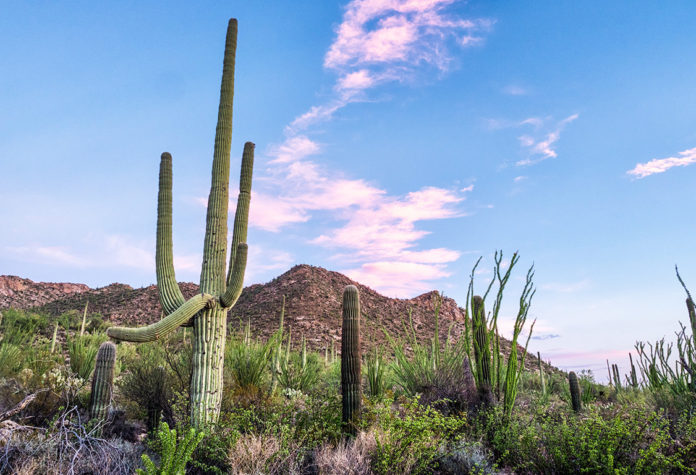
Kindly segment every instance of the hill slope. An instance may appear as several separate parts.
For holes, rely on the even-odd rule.
[[[246,287],[230,314],[230,324],[234,328],[249,321],[254,335],[265,339],[277,330],[282,298],[286,296],[285,325],[292,331],[294,343],[298,344],[304,335],[310,348],[322,351],[333,342],[340,349],[342,291],[346,285],[357,285],[361,297],[363,349],[368,350],[375,345],[388,345],[387,333],[392,337],[405,336],[404,326],[409,320],[409,311],[418,338],[429,339],[434,333],[436,324],[435,309],[439,296],[435,290],[411,299],[396,299],[387,297],[339,273],[308,265],[298,265],[266,284],[257,284]],[[136,289],[124,284],[114,284],[93,290],[82,284],[38,283],[12,276],[0,276],[0,309],[10,307],[29,309],[56,316],[68,311],[81,311],[89,300],[89,313],[99,313],[107,320],[115,324],[144,325],[158,320],[162,315],[155,285]],[[457,338],[463,329],[465,312],[452,298],[443,297],[439,314],[440,338],[445,341],[450,330],[452,338]],[[198,285],[191,283],[181,283],[180,287],[187,298],[198,292]],[[537,359],[531,358],[526,361],[528,366]],[[509,342],[503,340],[506,354]]]

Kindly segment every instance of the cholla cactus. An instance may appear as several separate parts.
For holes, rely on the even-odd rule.
[[[230,19],[227,31],[218,117],[215,141],[211,188],[208,203],[202,268],[199,294],[186,301],[183,296],[175,279],[172,244],[172,188],[171,155],[163,152],[161,159],[159,182],[156,258],[156,268],[159,297],[166,317],[151,325],[136,329],[116,327],[110,328],[107,333],[112,339],[137,342],[153,341],[161,338],[185,324],[192,323],[193,331],[192,376],[190,386],[190,405],[191,423],[199,428],[218,420],[222,396],[224,352],[227,330],[227,314],[242,292],[247,256],[247,227],[252,176],[254,143],[245,143],[242,160],[240,184],[228,270],[226,274],[230,158],[236,41],[237,37],[237,19]]]
[[[93,373],[90,400],[90,419],[105,419],[107,415],[112,396],[114,373],[114,368],[116,357],[116,346],[111,342],[105,342],[101,344],[96,357],[95,369]]]
[[[360,306],[358,288],[352,285],[345,287],[343,295],[341,358],[342,417],[344,432],[354,436],[357,432],[356,420],[360,411],[362,394],[361,377],[360,328]]]
[[[579,412],[581,409],[581,405],[580,390],[576,373],[571,371],[569,374],[569,384],[571,399],[572,407],[575,412]]]

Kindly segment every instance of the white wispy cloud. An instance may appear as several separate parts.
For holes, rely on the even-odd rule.
[[[503,93],[509,95],[518,96],[522,95],[526,95],[530,92],[527,89],[517,85],[512,84],[505,86],[502,90]]]
[[[579,114],[574,114],[554,124],[551,130],[543,133],[541,137],[535,135],[525,134],[518,137],[521,146],[526,149],[529,156],[516,162],[516,166],[522,166],[535,164],[550,158],[554,158],[558,157],[555,147],[556,142],[560,139],[560,134],[567,124],[571,123],[579,117]],[[544,122],[537,118],[528,118],[521,122],[521,125],[529,124],[537,128],[541,127]]]
[[[631,175],[637,179],[641,179],[651,175],[664,172],[674,167],[683,166],[687,166],[693,163],[696,163],[696,147],[679,152],[677,157],[670,157],[659,159],[654,159],[644,163],[639,163],[632,169],[626,172]]]
[[[367,100],[368,90],[389,83],[411,81],[420,74],[433,73],[442,74],[451,69],[455,51],[481,42],[492,21],[461,18],[450,8],[457,0],[354,0],[347,3],[341,22],[336,28],[336,35],[324,58],[324,67],[337,75],[329,98],[296,117],[284,130],[286,137],[282,143],[270,148],[267,154],[272,165],[261,179],[262,189],[253,193],[249,225],[272,232],[279,232],[286,226],[308,222],[318,213],[331,224],[309,242],[336,251],[335,259],[354,265],[344,271],[353,277],[382,291],[401,295],[427,289],[426,282],[449,275],[444,266],[460,257],[459,252],[444,248],[418,249],[418,242],[429,233],[418,226],[420,221],[453,218],[464,214],[456,207],[474,187],[469,186],[457,191],[429,186],[396,197],[363,179],[347,177],[339,171],[327,170],[310,158],[321,153],[321,145],[306,136],[308,128],[332,119],[337,111],[349,104]]]

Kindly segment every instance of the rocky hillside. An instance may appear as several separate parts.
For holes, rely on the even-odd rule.
[[[298,344],[304,336],[310,347],[322,351],[332,343],[340,348],[341,312],[342,291],[346,285],[356,285],[360,292],[363,321],[363,346],[365,351],[375,345],[388,345],[387,333],[393,338],[406,336],[404,329],[409,321],[409,313],[418,338],[432,338],[436,326],[435,310],[439,295],[435,290],[411,299],[397,299],[389,298],[339,273],[308,265],[298,265],[266,284],[256,284],[245,288],[239,300],[230,313],[230,324],[234,329],[250,321],[253,334],[264,339],[277,330],[283,296],[286,296],[285,323],[292,333],[294,342]],[[83,284],[38,283],[12,276],[0,276],[0,309],[9,307],[22,308],[56,316],[69,311],[81,311],[89,300],[89,313],[99,313],[107,320],[115,324],[142,325],[156,321],[162,316],[155,285],[136,289],[120,283],[92,290]],[[444,342],[449,331],[455,339],[462,330],[465,312],[453,299],[445,297],[442,301],[439,314],[440,336]],[[180,287],[186,298],[194,295],[199,287],[192,283],[181,283]]]

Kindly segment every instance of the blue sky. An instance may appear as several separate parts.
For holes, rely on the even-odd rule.
[[[264,282],[301,262],[338,270],[390,296],[411,297],[435,288],[463,303],[470,271],[478,256],[484,256],[478,289],[489,279],[493,250],[519,251],[522,257],[502,315],[509,326],[526,268],[535,263],[537,292],[530,315],[538,319],[531,348],[566,369],[593,368],[599,380],[605,377],[605,357],[625,367],[634,342],[669,337],[686,318],[684,296],[673,272],[676,263],[690,288],[696,289],[694,182],[696,175],[696,30],[685,26],[696,14],[694,2],[499,2],[435,0],[358,0],[326,2],[4,2],[0,25],[0,199],[5,204],[0,212],[0,274],[14,274],[40,281],[76,281],[99,287],[116,281],[138,286],[154,283],[154,243],[158,158],[165,149],[174,156],[174,242],[178,280],[198,281],[226,23],[231,16],[239,19],[232,164],[234,187],[244,141],[257,143],[247,283]]]

